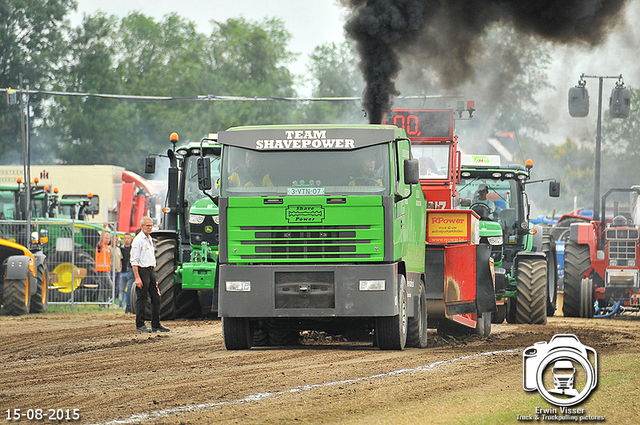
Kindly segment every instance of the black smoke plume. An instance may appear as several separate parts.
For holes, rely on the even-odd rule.
[[[475,55],[481,48],[479,40],[486,30],[494,24],[510,25],[523,34],[536,35],[545,40],[563,44],[579,44],[595,46],[601,42],[615,25],[627,0],[339,0],[351,11],[344,26],[348,37],[354,40],[360,60],[359,66],[365,81],[363,104],[371,123],[380,123],[385,112],[391,108],[392,97],[400,94],[394,84],[404,60],[422,61],[425,67],[432,68],[444,88],[453,88],[473,77],[473,62]]]

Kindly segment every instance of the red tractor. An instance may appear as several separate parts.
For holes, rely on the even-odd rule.
[[[425,275],[428,318],[428,326],[443,332],[469,330],[483,336],[488,336],[491,329],[491,315],[496,309],[493,261],[491,257],[491,245],[479,243],[479,215],[471,209],[460,209],[456,188],[461,176],[461,155],[457,148],[457,136],[453,136],[455,115],[460,119],[465,110],[471,119],[474,110],[473,103],[469,102],[466,109],[460,104],[458,109],[414,110],[395,110],[386,116],[385,122],[405,129],[412,143],[412,155],[420,161],[420,183],[425,196],[427,213]]]
[[[608,317],[626,311],[640,311],[639,246],[639,230],[638,226],[640,215],[639,203],[640,187],[635,186],[629,189],[614,188],[609,190],[602,198],[602,215],[607,218],[606,199],[614,193],[629,193],[632,208],[626,211],[621,210],[618,203],[614,203],[612,218],[595,221],[571,224],[568,239],[565,245],[564,258],[564,294],[563,315],[571,317]]]

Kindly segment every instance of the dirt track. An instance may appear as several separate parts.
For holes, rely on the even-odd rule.
[[[595,348],[608,371],[607,357],[639,353],[640,317],[615,320],[593,320],[550,318],[547,326],[494,325],[491,337],[443,338],[431,332],[428,349],[408,349],[401,352],[380,351],[367,343],[315,342],[292,348],[254,348],[249,351],[230,352],[223,349],[220,321],[216,320],[165,322],[173,330],[166,334],[135,334],[133,316],[112,309],[98,313],[84,314],[50,313],[20,317],[0,316],[0,371],[0,423],[7,422],[7,409],[43,409],[79,409],[80,418],[77,423],[273,423],[450,423],[493,413],[497,404],[508,405],[517,413],[530,414],[531,407],[521,406],[522,400],[540,404],[540,395],[531,396],[522,390],[522,349],[539,341],[548,341],[556,333],[575,333],[584,345]],[[616,423],[628,416],[606,411],[607,422]],[[635,424],[640,408],[636,400],[624,408],[636,412]],[[491,396],[496,403],[481,402]],[[473,394],[486,394],[485,398],[475,398]]]

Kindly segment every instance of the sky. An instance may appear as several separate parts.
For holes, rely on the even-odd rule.
[[[298,0],[241,0],[233,2],[226,0],[183,0],[178,2],[165,0],[77,0],[78,12],[71,16],[72,24],[80,24],[83,14],[92,14],[99,10],[122,17],[133,11],[138,11],[159,20],[168,13],[175,12],[180,16],[195,22],[200,32],[207,33],[211,30],[210,20],[225,21],[229,18],[242,16],[250,20],[259,21],[266,17],[277,17],[283,20],[286,28],[292,35],[289,51],[301,53],[297,61],[289,67],[294,74],[306,74],[309,55],[317,45],[332,42],[340,43],[345,40],[343,29],[346,11],[333,0],[302,1]],[[591,112],[587,118],[571,118],[568,113],[568,90],[576,85],[582,73],[599,76],[616,76],[622,74],[628,87],[640,87],[640,63],[636,60],[640,43],[640,26],[634,25],[640,16],[640,0],[630,0],[625,15],[625,19],[608,38],[606,42],[597,48],[571,47],[557,47],[553,56],[553,61],[549,74],[549,79],[554,88],[545,90],[539,94],[540,111],[548,121],[551,129],[547,142],[555,144],[564,142],[566,138],[594,138],[597,117],[598,79],[587,79],[587,86],[591,101]],[[608,99],[616,80],[605,80],[603,92],[603,114],[607,112]],[[303,86],[298,88],[299,96],[310,96],[310,88]],[[482,99],[476,99],[476,107],[481,107]],[[401,93],[407,95],[420,93]]]

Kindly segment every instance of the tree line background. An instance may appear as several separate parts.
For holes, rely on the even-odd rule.
[[[52,0],[40,1],[0,0],[0,88],[18,87],[21,73],[25,89],[191,98],[201,95],[264,97],[297,97],[296,87],[305,80],[311,87],[312,97],[361,96],[363,85],[352,43],[318,45],[309,57],[307,75],[293,75],[288,67],[298,54],[287,49],[291,36],[280,18],[252,21],[239,17],[222,22],[212,21],[210,34],[200,33],[193,22],[172,13],[157,21],[138,12],[121,18],[98,13],[85,17],[80,25],[72,28],[66,16],[77,7],[74,0]],[[208,133],[239,125],[295,123],[367,123],[359,102],[197,102],[182,100],[159,102],[128,101],[90,97],[34,96],[31,101],[31,122],[32,164],[113,164],[141,174],[145,155],[167,152],[170,132],[179,132],[182,141],[198,140]],[[547,74],[553,46],[497,25],[482,35],[487,54],[476,63],[479,74],[493,76],[456,89],[476,100],[477,115],[467,124],[458,126],[461,148],[467,153],[487,153],[485,139],[505,131],[514,133],[518,145],[517,162],[530,158],[544,167],[534,171],[534,178],[554,177],[562,182],[562,198],[549,200],[542,187],[533,189],[531,195],[542,211],[569,211],[576,195],[582,207],[591,207],[593,196],[593,172],[595,137],[569,138],[559,146],[544,143],[549,130],[537,107],[536,94],[550,87]],[[640,157],[640,92],[632,87],[632,115],[626,120],[612,120],[604,113],[601,193],[612,187],[627,187],[640,183],[637,164]],[[21,164],[22,156],[19,107],[0,102],[0,164]],[[397,85],[403,94],[438,94],[443,91],[424,77],[429,74],[412,64],[403,70]],[[449,105],[396,100],[394,107],[436,107]]]

